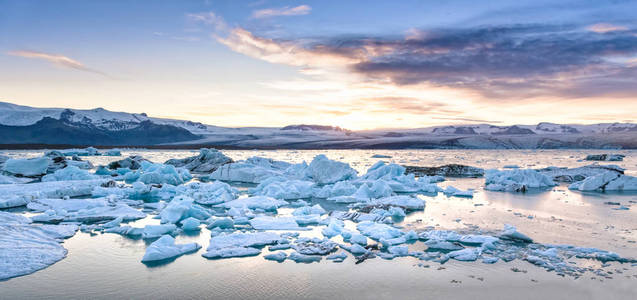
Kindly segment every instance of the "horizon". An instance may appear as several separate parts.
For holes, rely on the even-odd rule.
[[[637,1],[622,1],[609,3],[573,2],[555,4],[548,1],[501,1],[485,4],[459,0],[443,4],[419,1],[362,5],[356,2],[311,1],[261,1],[236,3],[232,1],[146,2],[22,1],[0,0],[0,37],[0,63],[8,72],[0,73],[0,101],[29,106],[86,109],[101,107],[111,111],[148,113],[152,117],[188,120],[223,127],[281,127],[292,124],[315,124],[337,126],[351,130],[404,129],[473,124],[511,125],[547,123],[565,124],[634,123],[637,106],[637,24],[630,12],[637,10]],[[547,7],[555,12],[545,15]]]
[[[382,128],[360,129],[356,130],[328,124],[313,124],[307,123],[289,124],[281,126],[240,126],[236,127],[220,126],[213,124],[209,124],[201,123],[207,126],[212,126],[226,128],[283,128],[289,126],[329,126],[335,128],[339,128],[343,130],[355,132],[365,131],[404,130],[411,130],[426,129],[449,126],[475,126],[486,125],[499,127],[522,126],[536,126],[542,124],[549,124],[573,126],[605,125],[618,124],[628,124],[633,125],[637,123],[625,122],[584,123],[564,123],[542,122],[535,124],[522,124],[518,123],[508,124],[471,123],[455,123],[427,126],[429,127],[410,127],[392,128],[386,127]],[[41,107],[23,106],[26,107],[36,109],[66,109],[88,111],[100,109],[106,109],[102,107],[96,107],[84,109],[61,107]],[[144,112],[135,112],[115,111],[105,110],[116,113],[140,114],[146,114],[147,117],[155,119],[190,121],[191,120],[162,118],[147,114]],[[22,105],[4,101],[0,101],[0,104],[6,104],[22,106]]]

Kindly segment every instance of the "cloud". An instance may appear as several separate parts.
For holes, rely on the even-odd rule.
[[[616,31],[623,31],[628,30],[628,28],[624,26],[615,25],[607,23],[598,23],[587,27],[587,30],[598,33],[604,33]]]
[[[194,22],[201,23],[209,25],[212,25],[216,32],[227,32],[229,29],[229,27],[223,18],[219,16],[213,12],[203,12],[201,13],[190,13],[185,16],[190,20]]]
[[[23,50],[19,50],[15,51],[11,51],[6,54],[10,55],[28,58],[39,59],[45,60],[58,66],[63,67],[74,69],[82,71],[94,73],[109,77],[111,77],[105,73],[98,70],[92,69],[87,67],[83,64],[66,56],[57,54],[51,54],[42,52]]]
[[[292,7],[287,6],[280,8],[273,8],[257,10],[253,12],[252,17],[257,19],[261,18],[265,18],[281,16],[291,16],[306,15],[310,13],[311,7],[307,5],[298,5],[300,6]]]

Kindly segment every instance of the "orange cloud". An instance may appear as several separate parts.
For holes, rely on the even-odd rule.
[[[45,60],[58,66],[94,73],[106,76],[108,76],[106,73],[93,69],[87,67],[83,64],[64,55],[52,54],[42,52],[22,50],[17,51],[11,51],[7,53],[8,55]]]

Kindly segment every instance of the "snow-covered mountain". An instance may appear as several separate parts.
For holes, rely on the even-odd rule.
[[[444,126],[410,129],[352,131],[338,127],[318,125],[291,125],[280,128],[266,127],[253,127],[231,128],[208,125],[197,122],[149,117],[143,113],[112,112],[101,108],[86,110],[58,108],[37,108],[0,102],[0,144],[103,145],[149,146],[156,145],[190,147],[210,146],[246,148],[637,148],[637,124],[623,123],[608,123],[587,125],[543,123],[528,125],[498,126],[487,124]]]

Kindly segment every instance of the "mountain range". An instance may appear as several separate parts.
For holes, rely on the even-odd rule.
[[[497,126],[488,124],[441,126],[411,129],[386,129],[355,131],[333,126],[317,125],[291,125],[283,127],[246,127],[234,128],[214,126],[190,121],[149,117],[144,113],[113,112],[100,108],[87,110],[60,108],[38,108],[0,102],[0,145],[15,147],[34,145],[53,146],[57,145],[136,146],[170,148],[216,147],[220,148],[269,149],[283,148],[290,149],[337,149],[356,148],[379,149],[421,148],[486,149],[545,149],[582,148],[637,149],[637,124],[628,123],[568,124],[541,123],[534,125]]]

